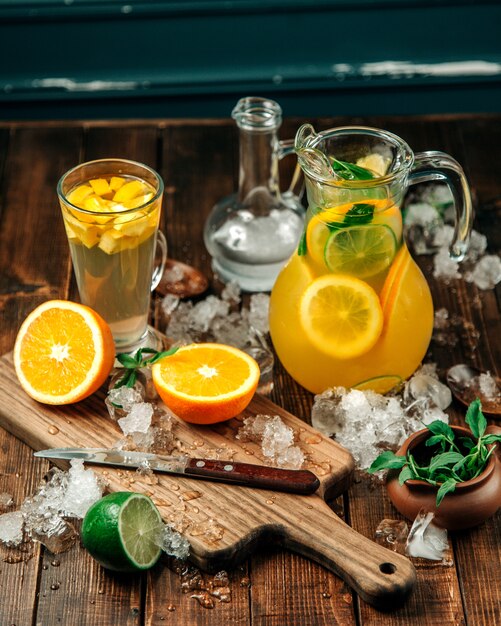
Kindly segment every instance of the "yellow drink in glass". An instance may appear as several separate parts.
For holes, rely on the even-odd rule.
[[[151,179],[127,172],[127,168],[117,169],[113,160],[103,160],[99,171],[91,171],[89,177],[81,176],[70,182],[66,179],[66,188],[60,192],[60,202],[80,297],[83,303],[100,313],[110,326],[118,350],[128,350],[146,335],[157,234],[161,208],[162,186]]]

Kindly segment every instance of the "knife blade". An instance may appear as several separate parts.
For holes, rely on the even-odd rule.
[[[131,451],[96,448],[56,448],[35,452],[33,456],[42,458],[71,460],[80,459],[85,463],[130,468],[148,468],[155,472],[177,475],[182,475],[186,477],[218,481],[249,487],[260,488],[306,495],[315,492],[320,484],[319,479],[310,470],[294,470],[223,460],[194,458],[186,455],[173,456]]]

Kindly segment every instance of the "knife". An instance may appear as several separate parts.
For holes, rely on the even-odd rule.
[[[34,453],[35,457],[67,460],[80,459],[86,463],[131,468],[148,468],[156,472],[179,475],[187,477],[218,481],[249,487],[260,488],[306,495],[315,492],[320,484],[319,479],[310,470],[292,470],[238,462],[187,457],[187,455],[171,456],[148,453],[95,448],[58,448],[38,451]]]

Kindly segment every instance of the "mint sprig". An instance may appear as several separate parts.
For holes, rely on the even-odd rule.
[[[466,422],[470,428],[473,438],[463,437],[456,438],[454,431],[446,424],[437,420],[426,426],[431,434],[425,442],[426,448],[435,448],[435,452],[431,454],[427,465],[419,466],[413,454],[397,455],[390,451],[385,451],[376,458],[368,470],[371,474],[384,469],[400,470],[399,481],[401,485],[412,479],[423,480],[438,487],[436,499],[436,507],[440,505],[444,497],[455,490],[458,483],[464,482],[476,478],[484,470],[490,457],[496,448],[495,444],[501,441],[501,435],[485,434],[487,422],[482,412],[480,399],[476,398],[470,405],[466,415]]]
[[[120,353],[115,356],[125,369],[124,375],[115,383],[114,388],[117,389],[124,386],[132,388],[137,380],[138,370],[150,366],[164,358],[172,355],[178,351],[178,346],[165,351],[159,351],[149,348],[141,348],[133,355],[126,353]],[[143,355],[151,355],[146,357]]]
[[[331,165],[334,172],[339,176],[345,180],[353,181],[362,180],[371,180],[375,178],[374,174],[367,169],[352,163],[332,158]]]

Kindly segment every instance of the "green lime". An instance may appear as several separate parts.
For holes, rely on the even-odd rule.
[[[84,546],[95,559],[104,567],[111,570],[126,572],[149,569],[156,563],[162,551],[156,543],[164,524],[159,512],[149,497],[140,494],[128,492],[117,492],[108,495],[95,503],[88,511],[82,524],[81,537]]]
[[[384,224],[372,224],[353,226],[333,231],[326,242],[324,250],[324,261],[331,272],[347,274],[362,279],[377,275],[385,270],[391,265],[397,250],[397,241],[391,228]]]

